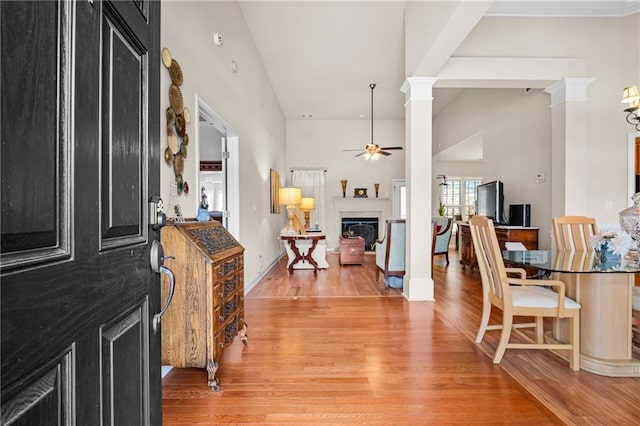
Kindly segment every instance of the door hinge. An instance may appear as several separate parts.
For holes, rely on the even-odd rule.
[[[230,157],[230,152],[228,151],[224,151],[222,154],[222,158],[226,160],[228,160]]]

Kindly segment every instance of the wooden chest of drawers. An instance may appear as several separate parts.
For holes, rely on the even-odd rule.
[[[175,274],[175,290],[173,299],[162,320],[162,364],[181,368],[185,367],[206,368],[208,375],[208,383],[214,391],[220,388],[215,375],[223,349],[233,342],[236,335],[240,332],[242,340],[246,343],[244,316],[244,271],[243,248],[218,221],[174,224],[161,228],[161,239],[165,255],[176,259],[166,259],[165,264]],[[163,302],[167,297],[169,285],[167,279],[163,277]]]
[[[362,237],[348,238],[341,237],[339,238],[340,252],[340,264],[364,264],[365,241]]]
[[[521,227],[495,226],[496,236],[501,249],[505,251],[505,242],[521,242],[525,246],[527,250],[538,250],[538,228],[532,227]],[[458,223],[458,227],[460,234],[460,247],[461,259],[460,261],[463,271],[466,265],[472,269],[478,267],[476,259],[469,224]]]

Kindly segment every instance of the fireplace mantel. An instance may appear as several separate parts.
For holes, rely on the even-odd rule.
[[[338,241],[338,237],[341,231],[341,219],[345,217],[373,217],[378,219],[378,235],[381,235],[381,229],[391,214],[390,207],[391,203],[389,198],[385,198],[365,197],[361,198],[349,197],[332,197],[333,209],[332,224],[333,228],[327,236],[328,240],[327,244],[333,247],[337,247]]]
[[[342,212],[351,211],[355,212],[364,211],[375,211],[380,212],[388,210],[389,198],[372,198],[366,197],[362,198],[348,197],[333,197],[334,207],[334,211]]]

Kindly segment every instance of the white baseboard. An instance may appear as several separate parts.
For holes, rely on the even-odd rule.
[[[245,295],[249,293],[249,292],[273,267],[277,264],[278,264],[282,257],[286,256],[286,252],[283,251],[272,263],[270,263],[264,271],[258,275],[259,276],[247,286],[245,284],[245,290],[244,288]]]

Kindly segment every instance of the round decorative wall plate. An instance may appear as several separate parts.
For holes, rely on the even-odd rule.
[[[167,147],[164,152],[164,159],[167,164],[171,165],[171,162],[172,164],[174,154],[173,153],[171,150],[171,148]]]
[[[169,97],[171,108],[177,113],[182,112],[184,107],[183,103],[183,99],[181,91],[177,85],[171,84],[169,91]]]
[[[161,52],[162,61],[165,67],[169,68],[171,66],[172,60],[171,55],[168,49],[167,48],[163,48]]]
[[[180,66],[178,62],[174,59],[172,59],[169,68],[169,73],[174,84],[178,85],[176,86],[181,86],[183,82],[183,74]]]
[[[189,109],[186,106],[183,111],[183,115],[186,123],[189,124],[191,121],[191,117]]]
[[[172,150],[170,151],[174,154],[178,153],[180,147],[179,146],[178,140],[176,136],[177,135],[172,134],[168,135],[168,147]]]
[[[176,178],[176,187],[178,195],[182,193],[183,191],[183,180],[182,175],[177,175]]]
[[[176,175],[180,175],[183,173],[184,169],[184,160],[181,154],[177,153],[174,157],[174,171]]]
[[[169,125],[173,125],[175,121],[176,116],[176,112],[170,107],[169,106],[166,110],[166,116],[167,124]]]
[[[183,138],[186,132],[186,125],[185,120],[182,114],[176,114],[176,119],[175,121],[177,134]]]

